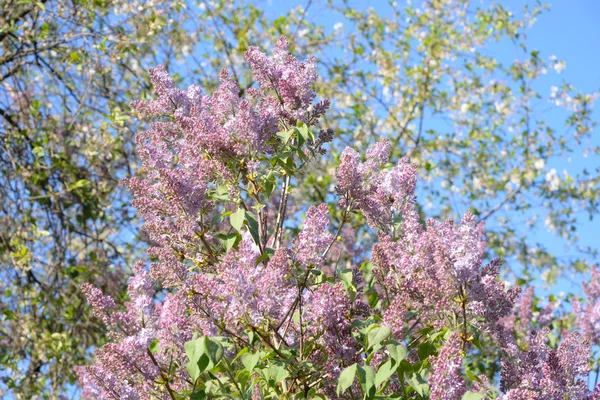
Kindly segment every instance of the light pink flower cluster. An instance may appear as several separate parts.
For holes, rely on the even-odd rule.
[[[455,333],[446,341],[437,358],[430,357],[433,367],[433,372],[429,380],[431,395],[431,400],[461,400],[467,388],[465,380],[462,376],[462,366],[461,341],[457,333]]]
[[[586,300],[585,304],[581,304],[577,299],[573,303],[573,310],[577,318],[577,325],[581,330],[584,337],[594,344],[600,344],[600,269],[596,267],[592,268],[591,281],[583,283],[584,291],[586,296]]]
[[[251,48],[246,52],[246,57],[252,68],[262,93],[274,92],[275,96],[266,97],[265,101],[261,102],[260,109],[263,113],[274,115],[281,118],[290,120],[294,123],[300,121],[311,125],[323,115],[329,106],[329,101],[325,100],[311,107],[315,94],[313,85],[317,77],[317,68],[314,57],[309,58],[307,62],[300,62],[289,53],[287,39],[283,37],[276,42],[273,57],[269,58],[256,47]],[[250,90],[251,95],[260,96],[260,91]]]
[[[84,397],[98,399],[174,399],[205,394],[204,390],[217,390],[229,384],[222,397],[262,398],[265,390],[272,390],[266,398],[289,396],[340,398],[343,388],[362,398],[375,398],[376,394],[404,391],[414,380],[397,372],[400,365],[428,380],[431,399],[461,399],[467,390],[487,390],[484,383],[467,382],[462,366],[474,336],[494,332],[502,353],[502,399],[589,399],[592,395],[582,379],[588,374],[589,345],[576,333],[570,334],[555,350],[546,346],[547,329],[531,337],[525,349],[519,349],[514,336],[515,320],[523,338],[530,335],[535,294],[528,289],[515,309],[519,288],[507,289],[499,279],[499,259],[484,265],[483,226],[468,212],[458,225],[451,221],[422,221],[415,205],[416,166],[405,159],[389,168],[390,142],[385,139],[367,150],[365,160],[353,149],[344,149],[336,176],[341,220],[337,230],[349,243],[332,235],[327,204],[309,208],[299,230],[285,219],[288,195],[295,180],[295,158],[306,160],[307,154],[323,154],[321,144],[332,140],[331,130],[321,130],[316,138],[312,130],[329,105],[327,100],[313,105],[317,69],[313,58],[301,63],[289,53],[287,40],[279,39],[271,59],[254,47],[245,55],[260,86],[246,90],[249,100],[228,72],[222,71],[220,85],[211,96],[194,86],[182,92],[161,66],[150,72],[158,98],[134,103],[135,110],[154,119],[149,130],[136,137],[144,175],[126,180],[153,246],[147,251],[152,261],[149,268],[142,261],[135,265],[124,309],[96,288],[87,285],[81,288],[98,316],[110,328],[110,343],[95,351],[95,363],[77,370]],[[223,351],[227,361],[206,372],[210,357],[192,362],[185,345],[197,335],[218,336],[228,347]],[[587,306],[575,305],[584,335],[597,341],[600,283],[586,284]],[[347,225],[352,213],[362,214],[368,222],[367,232],[378,231],[378,240],[370,250],[355,251],[353,226]],[[349,263],[370,252],[372,264],[364,263],[372,279],[356,267],[343,271],[327,258],[334,252],[338,259],[344,247],[349,251]],[[355,372],[359,380],[339,379],[343,371]],[[282,190],[275,196],[273,178],[281,180]],[[296,204],[287,211],[296,215],[306,207]],[[289,241],[282,241],[283,229],[292,233]],[[426,333],[415,339],[414,327]]]
[[[242,335],[246,326],[259,326],[267,321],[275,324],[282,319],[294,300],[297,293],[294,281],[289,278],[292,266],[286,250],[280,249],[268,263],[258,263],[259,252],[250,238],[241,242],[238,248],[227,253],[211,274],[195,274],[191,279],[191,291],[195,294],[192,298],[192,309],[201,323],[205,334],[217,335],[224,330]]]
[[[332,236],[327,229],[329,222],[329,213],[326,203],[319,206],[310,208],[307,213],[303,228],[295,240],[294,247],[296,254],[296,261],[306,266],[313,265],[321,265],[323,260],[323,255],[327,248],[332,241]]]
[[[286,39],[277,42],[274,58],[270,59],[254,47],[245,54],[261,86],[260,90],[250,90],[251,100],[242,98],[239,86],[225,70],[221,74],[221,84],[212,95],[203,95],[199,87],[193,86],[186,91],[179,90],[162,66],[149,71],[157,96],[156,100],[135,102],[132,107],[142,114],[155,119],[149,130],[136,137],[144,175],[124,181],[133,192],[134,202],[144,220],[144,229],[154,246],[147,252],[153,260],[149,271],[142,262],[138,263],[128,291],[129,300],[124,311],[118,310],[115,301],[89,285],[83,288],[89,303],[112,331],[111,342],[95,352],[95,363],[78,370],[84,396],[96,399],[129,399],[172,398],[173,393],[191,389],[184,346],[194,335],[243,335],[246,328],[277,324],[286,316],[298,294],[298,283],[293,273],[298,265],[318,264],[332,236],[327,233],[328,216],[326,205],[309,210],[303,231],[294,244],[294,250],[280,249],[269,258],[260,260],[259,249],[247,232],[235,248],[225,253],[217,240],[218,232],[232,228],[227,224],[214,223],[215,212],[223,206],[209,196],[221,184],[236,187],[238,177],[260,172],[260,159],[270,155],[277,131],[291,129],[299,120],[314,126],[329,105],[327,101],[312,105],[315,96],[312,86],[317,76],[313,58],[302,64],[288,52]],[[314,316],[323,315],[325,305],[318,301],[311,308]],[[331,329],[331,323],[322,320],[325,332]],[[155,292],[155,286],[171,289],[166,292]],[[294,344],[295,336],[291,331],[287,340]]]
[[[340,198],[339,206],[353,210],[360,210],[367,219],[369,226],[387,231],[391,225],[393,212],[402,210],[413,202],[416,179],[416,165],[409,163],[408,159],[403,159],[393,169],[381,171],[381,167],[387,162],[390,154],[390,141],[386,139],[374,145],[367,152],[367,161],[361,162],[359,153],[350,148],[346,148],[341,155],[341,162],[336,175],[337,183],[336,190]]]
[[[386,323],[399,333],[403,323],[403,315],[408,308],[417,313],[423,323],[431,323],[438,327],[445,326],[453,315],[467,316],[470,322],[488,328],[511,311],[520,289],[506,289],[498,279],[500,260],[494,260],[486,266],[482,266],[485,243],[483,239],[483,228],[471,213],[466,214],[459,226],[450,221],[441,222],[429,219],[424,227],[414,204],[414,196],[416,181],[416,167],[404,159],[396,166],[388,170],[379,171],[389,158],[389,143],[383,140],[367,152],[367,159],[363,164],[355,150],[347,149],[342,153],[341,163],[337,173],[337,190],[341,198],[340,206],[362,211],[372,227],[380,228],[379,242],[373,247],[372,260],[378,268],[377,273],[386,310],[384,316]],[[396,231],[390,229],[394,212],[401,218],[400,228]]]
[[[514,339],[509,333],[500,331],[498,337],[504,353],[502,364],[503,368],[502,373],[501,388],[505,393],[499,398],[505,400],[537,399],[542,400],[567,399],[591,399],[594,394],[589,391],[586,379],[590,369],[588,365],[590,349],[589,344],[577,333],[572,333],[567,336],[556,349],[549,348],[546,343],[549,330],[545,328],[532,336],[527,351],[520,351],[515,344]]]

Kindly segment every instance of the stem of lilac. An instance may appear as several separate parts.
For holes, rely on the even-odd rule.
[[[276,330],[279,330],[283,324],[284,324],[288,317],[292,316],[295,309],[298,304],[299,298],[297,296],[292,305],[283,318],[276,326]],[[305,287],[310,273],[310,269],[307,269],[303,278],[303,281],[299,287],[299,296],[301,296],[301,294]],[[288,326],[287,326],[285,331],[287,331],[287,329],[292,319],[292,317],[288,322]],[[285,337],[285,332],[284,335]]]
[[[153,364],[157,367],[160,372],[161,376],[164,380],[165,386],[171,398],[171,399],[175,400],[175,398],[174,393],[169,384],[169,377],[160,366],[158,362],[154,356],[150,348],[146,348],[146,351],[150,358]],[[145,325],[144,316],[142,313],[142,319],[141,324],[144,329]]]
[[[265,224],[266,220],[263,209],[260,206],[260,200],[257,194],[256,196],[257,205],[258,213],[258,217],[259,241],[259,248],[262,256],[264,252],[265,244],[267,235],[266,234],[266,228]]]
[[[231,368],[231,364],[227,359],[227,357],[223,357],[223,359],[227,365],[226,371],[229,376],[236,387],[240,395],[242,395],[242,390],[234,376],[231,372],[230,370]]]
[[[414,323],[410,326],[407,332],[407,335],[409,335],[412,331],[418,324],[420,321],[420,317],[416,319]]]
[[[302,288],[299,288],[298,298],[299,300],[299,317],[300,339],[300,345],[299,349],[300,353],[300,359],[303,360],[304,358],[303,352],[304,348],[304,336],[302,316]]]
[[[276,222],[275,235],[275,250],[279,249],[281,242],[283,234],[283,222],[285,218],[286,209],[287,207],[288,191],[290,180],[290,176],[286,174],[284,181],[281,192],[280,199],[281,197],[280,203],[278,209],[278,213]]]
[[[346,222],[347,222],[347,216],[349,211],[349,207],[347,207],[343,212],[341,221],[340,222],[339,226],[336,232],[328,246],[325,250],[322,255],[322,258],[326,258],[325,257],[337,239]]]
[[[463,332],[462,345],[463,351],[465,351],[468,337],[467,334],[467,323],[466,306],[467,300],[466,293],[466,289],[461,286],[461,296],[463,323]]]
[[[405,399],[407,399],[406,391],[404,383],[404,375],[403,373],[399,373],[399,379],[401,386],[403,397]]]
[[[150,350],[151,349],[146,349],[147,353],[151,359],[151,360],[161,372],[166,388],[171,398],[171,399],[175,400],[176,398],[173,391],[170,386],[169,383],[169,377],[163,372],[154,356]]]

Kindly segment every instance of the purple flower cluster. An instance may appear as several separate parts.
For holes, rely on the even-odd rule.
[[[372,255],[372,262],[378,266],[377,274],[381,287],[386,289],[381,295],[385,298],[394,298],[386,307],[384,317],[397,333],[402,324],[404,310],[410,309],[417,312],[422,322],[439,327],[447,326],[456,316],[460,317],[458,322],[471,324],[487,330],[501,318],[509,314],[519,293],[519,288],[506,289],[504,283],[498,280],[500,261],[496,259],[482,267],[483,251],[482,228],[471,214],[466,214],[459,226],[450,221],[440,222],[428,220],[425,227],[421,225],[418,214],[410,202],[399,213],[404,218],[397,238],[393,238],[384,232],[380,234],[379,243],[375,244]]]
[[[284,37],[276,43],[272,58],[251,47],[245,55],[260,87],[247,89],[249,100],[229,73],[222,71],[218,88],[208,96],[196,86],[180,91],[162,66],[149,72],[158,98],[132,104],[139,113],[154,119],[149,130],[136,137],[144,174],[125,181],[143,218],[145,231],[153,246],[149,249],[150,265],[136,263],[124,307],[92,286],[84,285],[81,289],[98,316],[110,330],[110,343],[95,351],[95,363],[77,370],[86,399],[176,399],[213,386],[215,390],[232,382],[223,397],[269,398],[298,397],[294,390],[301,390],[305,396],[340,398],[338,380],[344,371],[357,372],[360,382],[339,379],[341,387],[362,398],[405,390],[411,379],[397,372],[399,362],[428,380],[431,400],[461,399],[467,390],[490,393],[485,379],[468,383],[461,365],[477,335],[494,335],[502,353],[501,399],[596,399],[600,392],[590,393],[584,380],[588,373],[589,346],[578,333],[570,333],[555,350],[546,345],[547,329],[532,335],[534,327],[548,325],[554,305],[545,307],[534,322],[535,297],[532,289],[527,289],[515,307],[520,288],[507,289],[499,277],[500,259],[484,264],[483,226],[468,212],[457,225],[452,220],[422,222],[415,203],[416,167],[405,158],[390,166],[391,143],[384,139],[367,150],[365,160],[354,149],[344,149],[336,176],[342,217],[335,237],[331,234],[328,204],[310,207],[298,231],[284,215],[299,215],[305,205],[287,205],[288,195],[297,181],[295,157],[306,160],[307,154],[323,154],[322,144],[332,140],[332,130],[321,130],[317,138],[311,131],[330,104],[326,101],[314,104],[317,69],[314,58],[302,63],[291,55]],[[192,378],[185,344],[198,335],[221,336],[230,360]],[[600,333],[600,270],[594,269],[592,282],[585,285],[588,303],[573,305],[584,337],[597,344]],[[366,232],[378,231],[378,239],[371,249],[357,250],[354,227],[347,223],[351,213],[363,214],[368,224]],[[364,263],[365,271],[350,265],[364,254],[370,254],[372,264]],[[414,327],[438,330],[433,335],[414,338]],[[349,272],[328,260],[345,256]],[[436,358],[428,348],[437,346],[448,332]],[[427,347],[412,346],[428,339]],[[244,370],[228,370],[241,363]]]
[[[329,212],[326,204],[322,204],[317,207],[312,207],[308,210],[302,231],[298,235],[294,244],[294,249],[296,253],[296,261],[306,266],[313,265],[321,265],[323,260],[323,254],[332,241],[332,236],[327,229],[329,222]]]
[[[346,147],[341,156],[341,161],[336,174],[337,183],[336,190],[340,198],[339,206],[352,210],[360,210],[367,219],[369,226],[387,231],[391,225],[393,212],[402,210],[413,202],[416,179],[416,165],[409,163],[408,159],[403,159],[393,169],[380,171],[381,167],[387,163],[390,155],[390,145],[389,140],[385,139],[375,145],[367,151],[367,159],[363,164],[357,151]]]
[[[497,334],[498,339],[504,352],[502,363],[503,368],[502,373],[501,389],[505,392],[499,399],[508,400],[537,399],[541,400],[570,399],[590,399],[593,394],[588,389],[586,378],[589,372],[588,366],[590,350],[589,344],[576,332],[568,335],[556,349],[549,348],[546,343],[549,331],[546,327],[532,336],[527,349],[521,352],[517,347],[511,334],[500,328]]]
[[[286,250],[280,249],[267,265],[257,262],[259,255],[258,250],[250,238],[241,242],[237,250],[229,251],[211,274],[196,274],[191,278],[192,296],[192,308],[202,322],[204,333],[217,334],[221,331],[240,333],[249,325],[258,326],[269,320],[274,324],[282,319],[294,300],[296,293],[294,282],[289,277],[291,263]]]
[[[161,304],[153,301],[155,292],[151,278],[141,262],[135,266],[135,274],[128,288],[129,301],[125,305],[125,311],[114,311],[114,302],[110,299],[101,296],[96,289],[85,287],[86,296],[96,311],[113,330],[111,334],[112,342],[95,351],[95,365],[81,367],[77,370],[83,389],[83,395],[88,398],[113,398],[136,399],[162,397],[162,388],[154,383],[161,375],[160,365],[166,365],[170,362],[182,362],[184,355],[177,351],[185,341],[191,339],[193,325],[185,315],[186,310],[177,294],[169,294]],[[162,351],[153,354],[149,349],[155,339],[160,340]],[[174,384],[175,389],[180,389],[181,385]],[[181,371],[178,377],[183,378]]]
[[[586,302],[583,306],[578,300],[574,300],[573,305],[573,311],[577,318],[577,326],[581,329],[583,336],[593,344],[600,344],[600,270],[596,267],[592,269],[591,281],[583,284],[584,290],[586,297]]]
[[[535,291],[533,287],[527,287],[523,292],[520,298],[516,303],[512,313],[499,321],[499,324],[504,328],[510,331],[514,331],[515,335],[520,338],[528,338],[535,328],[540,328],[547,327],[552,320],[553,314],[559,302],[548,302],[538,309],[538,313],[534,313]]]
[[[212,95],[204,95],[198,86],[192,86],[186,91],[179,90],[164,68],[159,66],[149,72],[157,95],[156,100],[134,102],[133,107],[141,114],[155,119],[149,130],[136,137],[143,172],[143,176],[124,180],[134,195],[133,203],[144,219],[144,229],[153,245],[148,252],[153,261],[148,269],[142,262],[136,264],[124,310],[119,310],[115,301],[94,287],[84,286],[83,291],[96,313],[111,330],[111,343],[95,351],[95,363],[77,370],[85,397],[97,399],[134,399],[167,398],[190,388],[184,344],[196,334],[211,335],[244,335],[244,329],[276,325],[285,318],[292,318],[285,313],[291,309],[299,292],[293,268],[321,263],[323,253],[333,238],[327,233],[328,215],[326,205],[310,209],[302,232],[294,243],[293,251],[281,247],[268,259],[259,260],[261,253],[248,232],[234,248],[224,254],[217,239],[219,228],[214,222],[215,211],[221,206],[209,196],[220,185],[227,185],[237,201],[236,180],[240,176],[260,173],[260,161],[272,152],[276,132],[289,129],[301,120],[309,126],[315,125],[328,107],[327,101],[312,105],[315,95],[312,87],[317,76],[314,58],[303,64],[288,52],[286,39],[277,42],[274,57],[269,58],[254,47],[245,54],[261,87],[250,91],[251,99],[242,99],[240,87],[225,70],[221,74],[220,85]],[[317,300],[310,310],[330,331],[332,324],[322,318],[332,318],[319,307],[332,307]],[[285,339],[293,345],[299,328],[294,324]],[[321,338],[333,349],[333,332]],[[155,293],[155,286],[169,289]],[[320,288],[313,297],[319,299]]]
[[[251,93],[257,96],[274,93],[274,96],[266,96],[259,107],[263,113],[275,116],[274,122],[279,118],[290,121],[292,125],[299,121],[311,125],[323,115],[329,106],[329,102],[326,100],[311,107],[315,95],[313,85],[317,77],[317,68],[314,57],[309,58],[307,62],[300,62],[289,53],[287,38],[281,37],[275,45],[273,57],[269,58],[256,47],[251,47],[246,53],[246,57],[251,66],[256,78],[260,85],[260,91],[251,89]]]
[[[461,400],[467,388],[465,380],[462,376],[462,366],[461,341],[459,337],[456,333],[449,338],[441,349],[437,358],[431,357],[430,361],[433,366],[433,371],[429,381],[431,393],[431,400]]]
[[[303,64],[289,53],[286,38],[277,41],[274,57],[270,58],[253,46],[245,55],[261,87],[249,91],[251,99],[241,97],[242,90],[226,70],[221,72],[220,85],[212,95],[204,95],[199,87],[193,85],[186,91],[179,90],[161,65],[149,72],[158,98],[152,101],[138,101],[131,104],[140,114],[155,118],[149,130],[137,136],[136,140],[144,174],[140,177],[126,179],[125,183],[134,194],[133,204],[140,212],[144,220],[144,230],[157,247],[173,249],[187,256],[191,249],[204,247],[211,238],[203,232],[210,230],[209,214],[215,205],[208,197],[209,191],[222,182],[228,184],[233,195],[237,194],[233,182],[240,172],[256,173],[260,166],[260,157],[273,150],[268,143],[278,131],[288,129],[299,121],[315,126],[328,107],[327,101],[312,105],[315,95],[312,87],[318,75],[313,58]],[[185,277],[184,268],[176,263],[169,251],[152,249],[151,254],[159,258],[168,268],[157,266],[153,274],[164,279],[167,285],[178,285]]]

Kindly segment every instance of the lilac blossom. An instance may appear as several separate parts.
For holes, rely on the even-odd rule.
[[[499,278],[501,261],[495,258],[485,265],[484,228],[470,212],[459,223],[429,219],[424,224],[415,203],[417,166],[404,158],[394,165],[390,163],[391,143],[385,138],[367,150],[365,160],[354,149],[344,149],[336,175],[336,190],[343,217],[336,238],[331,234],[328,204],[309,207],[299,230],[283,217],[306,211],[305,205],[286,204],[291,171],[278,171],[283,155],[289,157],[291,146],[276,134],[296,126],[314,129],[329,106],[327,99],[315,104],[316,59],[300,62],[290,52],[286,38],[279,39],[271,58],[253,46],[245,54],[258,85],[244,91],[226,70],[221,71],[219,88],[207,95],[197,85],[180,91],[162,66],[149,71],[156,93],[156,100],[133,102],[133,109],[154,120],[148,130],[136,136],[142,167],[140,176],[124,180],[144,221],[143,229],[151,243],[149,265],[141,261],[135,264],[124,307],[96,288],[85,284],[81,289],[97,316],[108,326],[110,342],[94,352],[94,363],[77,370],[84,397],[97,399],[167,399],[198,388],[186,368],[185,344],[199,335],[219,336],[233,346],[226,353],[256,352],[264,366],[276,360],[296,374],[288,390],[297,383],[306,394],[313,379],[318,395],[337,399],[336,382],[343,369],[351,365],[381,367],[388,359],[383,339],[380,348],[365,346],[356,327],[384,325],[391,328],[393,341],[413,340],[414,329],[431,328],[450,332],[438,355],[421,364],[427,370],[432,399],[461,399],[467,389],[485,391],[484,384],[468,385],[462,373],[462,358],[469,354],[470,333],[493,334],[502,351],[501,399],[596,399],[583,382],[588,373],[589,345],[576,333],[568,334],[556,350],[546,346],[547,328],[532,336],[534,292],[528,288],[515,308],[520,288],[508,288]],[[593,270],[594,281],[586,286],[587,305],[573,304],[581,330],[587,339],[598,340],[599,270]],[[344,226],[351,213],[361,213],[369,224],[364,230],[378,239],[370,249],[357,247],[357,233],[350,224]],[[321,144],[333,141],[333,131],[321,129],[311,148],[293,148],[301,156],[324,153]],[[251,368],[242,375],[253,398],[262,398],[261,373]],[[360,255],[370,253],[375,280],[368,282],[360,272]],[[386,384],[385,394],[403,390],[405,382],[396,373]],[[284,181],[279,195],[264,195],[274,175]],[[344,256],[353,281],[341,283],[338,260]],[[537,322],[543,327],[552,315],[553,305],[543,309]],[[406,360],[417,364],[419,352],[407,349]],[[361,385],[354,381],[349,389],[362,398]],[[278,234],[287,238],[280,247]]]
[[[502,374],[501,389],[505,392],[499,399],[533,399],[550,400],[567,398],[572,399],[587,399],[593,394],[589,392],[586,378],[590,370],[588,365],[590,349],[589,345],[577,332],[571,333],[561,342],[557,349],[552,349],[547,346],[546,340],[549,330],[545,328],[531,337],[528,350],[522,351],[516,349],[513,338],[504,334],[498,336],[502,348],[512,350],[505,352],[502,362],[503,369]]]
[[[460,400],[466,391],[466,383],[462,375],[462,366],[461,341],[457,333],[455,333],[447,340],[441,349],[437,358],[429,357],[433,367],[433,372],[429,379],[429,383],[431,392],[431,400]]]
[[[323,254],[332,241],[332,236],[327,230],[329,223],[329,212],[326,204],[322,204],[317,207],[312,207],[308,210],[302,231],[299,234],[294,244],[294,248],[296,252],[296,260],[304,265],[320,265],[322,262]]]
[[[380,167],[387,163],[390,153],[390,142],[386,139],[374,145],[367,152],[367,159],[364,163],[360,161],[360,156],[354,149],[346,148],[341,156],[341,161],[336,174],[337,185],[336,190],[340,198],[339,206],[353,210],[360,210],[365,216],[370,226],[386,231],[391,223],[392,213],[400,210],[406,205],[413,201],[416,179],[416,166],[409,163],[408,159],[403,159],[393,168],[389,170],[379,171]]]
[[[586,339],[595,344],[600,344],[600,269],[593,267],[590,281],[583,283],[584,292],[586,296],[586,300],[585,304],[581,304],[577,299],[573,301],[573,311],[576,315],[578,327]]]

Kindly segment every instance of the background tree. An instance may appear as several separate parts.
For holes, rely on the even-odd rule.
[[[125,268],[137,245],[129,232],[134,216],[122,201],[128,197],[119,188],[118,179],[128,174],[135,160],[127,114],[129,101],[148,90],[140,65],[145,62],[155,63],[180,50],[191,39],[180,36],[181,5],[156,3],[150,8],[141,2],[47,1],[4,1],[1,8],[0,111],[1,121],[0,182],[0,220],[4,227],[0,233],[0,310],[4,319],[0,333],[0,351],[3,391],[12,390],[18,397],[29,398],[41,391],[45,397],[56,397],[68,382],[73,382],[72,367],[84,357],[87,350],[102,340],[104,327],[98,320],[90,318],[79,291],[80,283],[92,281],[117,296],[124,287]],[[157,46],[152,38],[160,38],[159,43],[169,40],[170,46]]]

